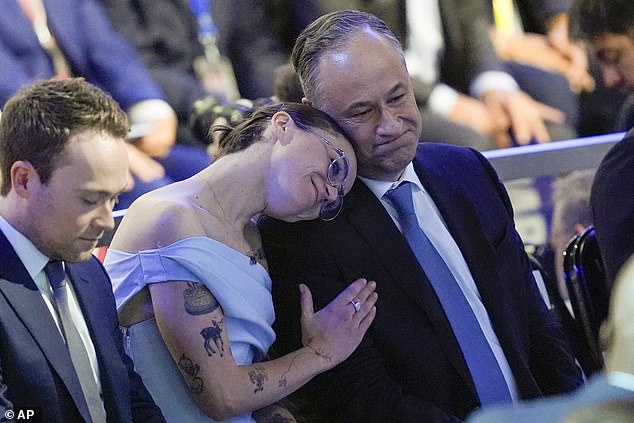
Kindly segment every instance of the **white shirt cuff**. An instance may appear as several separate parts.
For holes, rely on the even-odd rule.
[[[444,116],[448,115],[453,109],[458,100],[459,95],[458,92],[449,86],[441,83],[434,86],[428,99],[428,107],[434,112]]]
[[[504,91],[510,93],[518,92],[520,89],[517,83],[512,76],[505,72],[499,71],[486,71],[473,80],[470,86],[470,91],[471,95],[477,98],[481,98],[484,93],[494,90],[499,91]]]

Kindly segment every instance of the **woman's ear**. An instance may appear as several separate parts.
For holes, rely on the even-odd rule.
[[[286,111],[281,111],[274,114],[271,120],[273,129],[277,139],[283,142],[286,142],[288,137],[288,129],[295,126],[295,123],[291,117]]]

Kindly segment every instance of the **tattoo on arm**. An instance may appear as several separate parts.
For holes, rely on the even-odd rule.
[[[217,301],[205,286],[201,284],[192,282],[187,282],[187,286],[183,293],[185,304],[184,304],[186,312],[191,315],[201,315],[211,313],[219,307],[219,303]]]
[[[222,357],[224,354],[224,343],[221,335],[222,333],[222,327],[223,319],[219,321],[212,320],[212,326],[204,328],[200,333],[204,340],[204,346],[205,350],[210,358],[213,354],[218,353]],[[216,347],[215,351],[211,343],[213,341]]]
[[[264,390],[264,386],[267,381],[268,383],[268,376],[265,369],[261,367],[255,367],[248,372],[251,381],[255,386],[254,393],[256,393]]]
[[[177,365],[186,376],[186,381],[188,386],[190,390],[193,394],[201,394],[204,389],[204,384],[202,379],[196,375],[200,372],[200,366],[192,361],[191,359],[182,354],[182,355]]]
[[[297,354],[299,355],[295,356],[284,373],[282,373],[278,382],[278,387],[283,387],[287,385],[287,380],[286,375],[290,372],[292,367],[294,363],[299,357],[304,354]],[[332,359],[331,357],[320,350],[315,348],[310,345],[305,346],[312,350],[314,354],[330,362]],[[304,353],[305,355],[309,353]]]
[[[324,359],[329,362],[333,361],[332,360],[332,357],[320,349],[317,349],[313,347],[310,345],[306,345],[306,347],[307,347],[313,351],[316,355]]]

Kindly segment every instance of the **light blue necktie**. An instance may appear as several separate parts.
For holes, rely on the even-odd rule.
[[[66,278],[64,268],[61,261],[50,261],[45,268],[45,272],[53,291],[57,311],[72,361],[74,367],[93,423],[97,423],[106,422],[103,405],[85,346],[73,321],[70,310],[66,287]]]
[[[453,275],[445,262],[419,225],[414,208],[410,182],[403,182],[398,187],[387,192],[385,196],[391,203],[397,211],[403,233],[438,297],[456,337],[473,380],[482,405],[488,405],[496,403],[508,403],[512,402],[508,387],[498,363],[470,306]]]

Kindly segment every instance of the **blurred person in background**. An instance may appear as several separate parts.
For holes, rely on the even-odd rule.
[[[613,282],[619,269],[634,251],[634,239],[631,235],[634,231],[634,186],[631,182],[634,177],[634,129],[618,143],[610,149],[600,164],[596,174],[591,193],[592,216],[596,232],[596,236],[608,279],[609,285]],[[599,61],[604,81],[607,86],[616,87],[631,96],[634,95],[634,4],[627,0],[576,0],[571,15],[578,35],[588,43],[591,52]]]
[[[175,147],[177,120],[174,110],[166,101],[162,91],[137,56],[131,44],[122,36],[113,30],[105,13],[96,0],[18,0],[2,2],[0,6],[0,67],[4,70],[0,76],[0,106],[21,87],[38,79],[80,76],[111,94],[127,113],[134,129],[127,147],[130,158],[130,168],[134,181],[120,199],[119,208],[125,208],[135,198],[142,193],[175,180],[189,176],[209,164],[210,160],[204,151],[195,151]]]
[[[467,421],[471,423],[540,423],[544,422],[561,423],[569,423],[568,416],[575,411],[583,412],[585,407],[604,404],[614,401],[625,400],[634,401],[634,263],[634,256],[623,267],[617,278],[611,297],[608,319],[601,328],[601,340],[606,349],[605,370],[590,379],[588,383],[573,393],[507,406],[494,407],[475,412]]]

